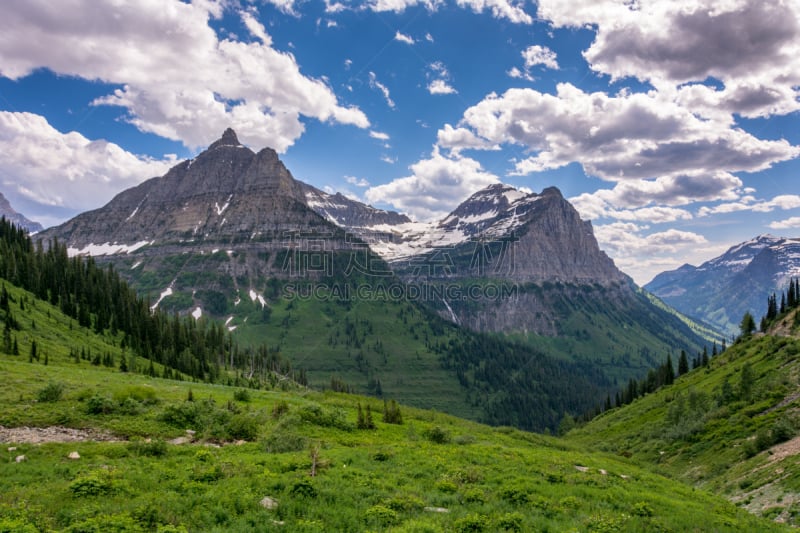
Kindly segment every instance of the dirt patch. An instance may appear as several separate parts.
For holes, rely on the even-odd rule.
[[[110,433],[98,430],[90,429],[78,429],[54,426],[40,428],[34,427],[28,427],[6,428],[0,425],[0,443],[33,444],[78,442],[91,441],[117,441],[119,440]]]

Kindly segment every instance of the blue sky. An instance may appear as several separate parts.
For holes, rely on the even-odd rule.
[[[13,0],[4,2],[0,46],[0,187],[17,210],[49,226],[80,212],[102,206],[118,192],[165,171],[178,160],[193,157],[230,125],[251,148],[274,147],[297,179],[423,220],[440,218],[479,188],[500,181],[537,192],[555,185],[594,226],[600,246],[641,285],[661,271],[709,259],[729,246],[764,232],[793,237],[800,233],[800,100],[800,7],[795,1],[719,0],[538,0],[373,0],[366,2],[299,0],[143,0],[137,1],[71,0],[68,6],[43,0]]]

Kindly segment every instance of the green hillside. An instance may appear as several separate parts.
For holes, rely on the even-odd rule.
[[[264,383],[260,390],[150,377],[108,366],[71,358],[69,345],[77,342],[121,358],[113,337],[102,337],[75,325],[57,309],[19,289],[7,286],[11,309],[20,323],[14,334],[21,355],[0,354],[0,439],[5,460],[0,461],[0,531],[136,532],[143,531],[783,531],[780,526],[758,518],[716,496],[653,473],[616,453],[581,451],[581,446],[505,427],[492,428],[432,411],[403,407],[389,413],[393,423],[384,422],[382,400],[332,392],[316,393],[283,380]],[[25,355],[34,339],[48,358],[31,361]],[[90,440],[62,442],[66,436]]]
[[[631,404],[608,411],[568,435],[568,442],[628,457],[633,461],[663,474],[724,496],[739,505],[761,515],[796,525],[800,522],[800,466],[797,461],[800,440],[796,437],[800,422],[797,400],[800,395],[800,342],[795,311],[775,323],[769,334],[756,334],[739,341],[711,361],[708,366],[696,369],[675,380],[674,384],[637,399]]]

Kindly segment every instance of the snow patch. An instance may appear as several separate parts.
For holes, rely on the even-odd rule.
[[[226,320],[224,324],[226,326],[228,326],[231,321],[232,321],[234,317],[235,316],[231,315]]]
[[[198,306],[193,310],[191,314],[196,320],[202,317],[202,309]]]
[[[142,264],[142,261],[138,261],[131,266],[131,270],[135,269],[136,268]]]
[[[125,253],[126,254],[133,252],[147,245],[152,245],[155,241],[148,241],[144,240],[133,244],[123,244],[107,242],[103,244],[97,244],[91,243],[81,249],[70,247],[67,248],[68,257],[72,257],[80,255],[97,256],[112,255]]]
[[[232,326],[228,326],[228,328],[227,328],[229,332],[232,332],[237,329],[238,326],[234,325]]]
[[[266,302],[262,295],[258,295],[258,300],[262,308],[266,306]]]
[[[157,301],[150,307],[151,311],[154,311],[158,306],[163,299],[173,294],[173,290],[171,286],[162,291]]]
[[[255,301],[257,298],[257,293],[252,289],[250,289],[249,292],[249,296],[251,300],[251,301]]]
[[[218,203],[219,202],[215,202],[214,206],[216,211],[216,214],[219,216],[229,207],[231,198],[232,198],[232,193],[227,199],[223,206],[221,208]]]

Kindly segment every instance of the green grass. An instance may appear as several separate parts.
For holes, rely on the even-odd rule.
[[[629,405],[609,411],[568,435],[568,441],[598,450],[630,456],[632,461],[663,474],[724,496],[756,512],[779,517],[797,525],[800,506],[794,502],[800,471],[794,456],[778,459],[773,456],[783,441],[792,439],[800,426],[800,415],[795,398],[800,385],[800,339],[789,337],[757,336],[736,344],[710,362],[709,367],[697,369],[676,380],[673,385],[638,399]],[[747,367],[754,379],[746,398],[741,395],[742,377]]]
[[[621,457],[603,453],[588,453],[555,439],[508,428],[491,428],[435,412],[403,407],[403,425],[383,424],[381,401],[337,393],[250,391],[246,402],[233,400],[239,389],[215,385],[167,381],[95,367],[78,370],[66,363],[42,366],[1,356],[0,371],[9,384],[0,393],[4,425],[48,426],[54,424],[108,430],[126,441],[31,445],[20,442],[0,465],[0,528],[23,524],[45,531],[150,531],[154,530],[225,531],[279,530],[302,531],[502,531],[504,525],[522,531],[761,531],[780,530],[711,494],[653,474]],[[221,447],[208,447],[226,416],[256,420],[256,431],[247,442],[237,445],[226,439]],[[177,423],[168,415],[191,404],[207,412],[192,428]],[[99,393],[112,400],[112,413],[87,415],[87,398]],[[376,430],[355,430],[358,402],[375,412]],[[65,387],[61,401],[35,402],[36,393],[49,383],[59,383]],[[194,444],[159,444],[188,430],[195,429],[200,441]],[[137,414],[123,412],[124,398],[140,398]],[[269,510],[258,504],[266,496],[278,501],[278,508]],[[66,458],[72,450],[80,453],[79,461]],[[276,442],[285,445],[280,451],[268,451]],[[17,464],[12,459],[23,454],[28,460]],[[447,513],[424,508],[445,508]],[[190,389],[194,402],[186,402]],[[309,475],[316,462],[316,476]]]

